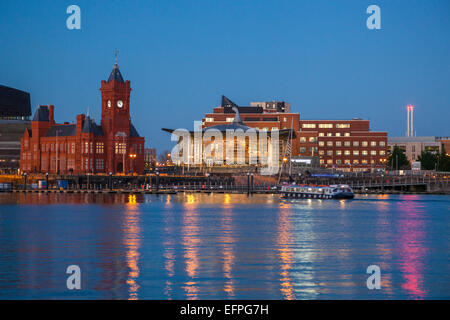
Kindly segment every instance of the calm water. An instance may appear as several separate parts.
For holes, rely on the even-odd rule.
[[[318,200],[285,201],[274,195],[218,195],[186,194],[159,196],[151,195],[122,195],[0,194],[0,298],[38,299],[57,298],[117,299],[342,299],[383,298],[412,299],[450,299],[450,197],[409,195],[361,196],[352,201]],[[82,273],[82,290],[70,292],[66,287],[66,267],[73,264],[79,265]],[[366,286],[366,268],[373,263],[381,268],[381,290],[368,290]]]

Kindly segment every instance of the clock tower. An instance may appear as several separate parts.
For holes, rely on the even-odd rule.
[[[107,170],[114,173],[122,171],[125,172],[129,169],[128,158],[130,151],[130,130],[131,126],[130,117],[130,95],[131,89],[129,80],[124,81],[118,66],[117,57],[113,69],[107,81],[101,80],[101,90],[102,110],[101,125],[105,137],[106,163]]]

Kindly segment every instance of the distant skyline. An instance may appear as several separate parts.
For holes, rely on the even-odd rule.
[[[108,78],[114,63],[114,50],[119,49],[118,63],[124,78],[131,81],[131,112],[133,122],[139,133],[146,138],[147,147],[156,147],[159,152],[172,146],[169,134],[161,131],[162,127],[191,129],[195,120],[199,120],[214,107],[219,105],[222,93],[240,105],[249,105],[251,101],[282,100],[291,103],[291,111],[300,113],[300,119],[349,119],[357,117],[370,120],[372,131],[387,131],[390,136],[404,136],[406,131],[406,105],[415,105],[414,126],[418,136],[449,136],[450,98],[450,1],[380,1],[376,0],[322,1],[74,1],[16,1],[2,0],[0,6],[0,84],[30,92],[33,114],[38,104],[55,104],[55,117],[57,122],[74,121],[77,114],[89,112],[99,123],[101,112],[100,81]],[[81,9],[81,30],[67,30],[66,25],[66,7],[76,3]],[[381,30],[369,30],[366,26],[366,8],[373,3],[381,8]]]

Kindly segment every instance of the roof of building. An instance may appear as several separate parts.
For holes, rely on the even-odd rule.
[[[0,85],[0,117],[13,117],[30,116],[31,114],[30,94],[26,92],[16,89]]]
[[[388,137],[388,143],[431,143],[436,142],[436,137],[432,136],[420,136],[418,137]]]
[[[33,118],[33,121],[49,121],[49,110],[48,106],[39,106],[37,109]]]
[[[68,124],[64,125],[55,125],[51,127],[50,128],[47,132],[45,136],[47,137],[66,136],[75,136],[76,134],[76,125],[74,124]]]
[[[130,121],[130,137],[140,137],[139,133],[137,131],[132,123]]]
[[[82,132],[83,133],[92,133],[96,136],[103,136],[104,134],[101,126],[97,125],[94,120],[87,116],[83,123]]]
[[[112,71],[108,79],[108,82],[112,81],[110,80],[115,80],[122,83],[124,82],[124,80],[122,76],[118,66],[117,63],[115,63]]]

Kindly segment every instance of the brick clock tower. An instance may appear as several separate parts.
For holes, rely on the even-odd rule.
[[[101,126],[104,132],[105,139],[106,159],[106,171],[114,173],[122,173],[133,172],[137,170],[141,172],[141,163],[136,163],[136,153],[143,154],[143,138],[140,137],[131,122],[130,115],[130,95],[131,89],[129,80],[124,81],[116,61],[112,71],[107,81],[103,80],[101,82],[102,115],[101,122]]]

